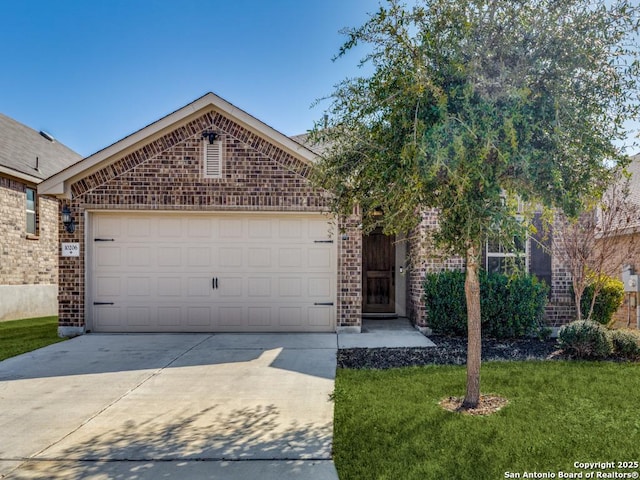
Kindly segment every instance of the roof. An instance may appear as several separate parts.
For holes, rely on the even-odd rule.
[[[4,173],[36,184],[53,175],[72,164],[78,162],[83,157],[57,141],[47,134],[42,134],[0,113],[0,173]]]
[[[627,166],[627,170],[631,176],[629,180],[629,188],[628,201],[631,203],[640,207],[640,154],[635,154],[637,155],[631,157],[631,163]]]
[[[39,193],[70,197],[70,184],[116,161],[128,152],[143,146],[151,140],[170,131],[209,110],[215,110],[230,118],[258,136],[268,140],[303,162],[311,164],[316,159],[316,154],[305,146],[279,132],[256,118],[218,96],[210,92],[196,100],[109,146],[56,174],[44,181],[38,188]]]
[[[290,138],[314,152],[317,155],[321,155],[326,153],[332,143],[320,142],[316,142],[311,140],[311,133],[305,133],[292,136]]]

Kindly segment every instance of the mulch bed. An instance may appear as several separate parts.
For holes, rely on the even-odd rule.
[[[466,338],[438,336],[428,336],[436,345],[436,347],[406,348],[379,348],[367,349],[363,348],[343,349],[338,351],[338,367],[356,369],[383,369],[412,366],[433,365],[466,365]],[[530,339],[499,340],[482,338],[482,361],[546,360],[564,358],[559,350],[555,339],[546,340]]]

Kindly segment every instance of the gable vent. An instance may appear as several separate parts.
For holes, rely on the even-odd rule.
[[[222,141],[215,141],[212,143],[204,142],[204,178],[222,178]]]

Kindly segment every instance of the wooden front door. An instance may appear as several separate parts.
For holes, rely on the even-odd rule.
[[[383,235],[380,229],[376,230],[363,237],[363,313],[395,313],[395,237]]]

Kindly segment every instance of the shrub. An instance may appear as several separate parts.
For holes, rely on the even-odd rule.
[[[567,354],[580,359],[591,359],[604,358],[610,355],[613,350],[613,344],[607,329],[598,323],[591,321],[583,321],[573,322],[564,326],[559,330],[558,341],[560,348]]]
[[[609,333],[612,341],[613,349],[613,353],[621,357],[628,359],[636,359],[640,354],[640,348],[638,345],[637,337],[631,333],[623,330],[611,330]]]
[[[465,276],[464,272],[456,271],[444,271],[439,273],[427,274],[424,283],[424,297],[426,305],[428,322],[434,332],[460,336],[466,335],[467,330],[466,313],[466,302],[464,288]]]
[[[624,285],[622,281],[611,277],[603,276],[602,280],[603,284],[596,298],[592,315],[590,319],[604,325],[610,324],[613,315],[622,305],[624,298]],[[581,300],[581,311],[583,318],[587,318],[595,289],[595,283],[590,283],[584,290]]]
[[[481,318],[483,335],[498,338],[512,338],[539,333],[547,299],[547,286],[532,276],[527,275],[510,277],[500,274],[488,274],[484,271],[480,275],[481,303]],[[429,326],[437,333],[451,335],[467,336],[466,302],[464,290],[465,273],[457,271],[445,271],[426,275],[424,286],[424,296]]]

